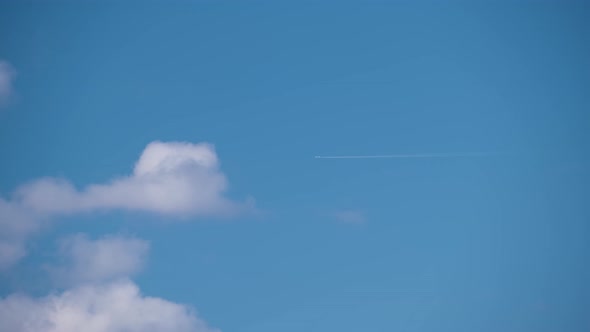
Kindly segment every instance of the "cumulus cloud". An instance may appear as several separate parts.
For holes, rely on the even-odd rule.
[[[356,210],[340,210],[342,211],[337,211],[332,214],[335,219],[341,222],[357,224],[364,223],[367,221],[365,214],[363,212]]]
[[[34,298],[23,295],[12,295],[0,301],[0,330],[15,332],[124,332],[214,332],[219,330],[208,327],[204,321],[199,318],[194,310],[189,307],[159,298],[143,296],[137,285],[128,280],[120,280],[104,284],[96,284],[80,286],[66,291],[60,294],[54,294],[41,298]]]
[[[72,184],[65,180],[52,178],[41,179],[27,184],[17,190],[16,199],[25,207],[38,212],[51,214],[76,212],[100,209],[121,209],[145,211],[174,215],[219,216],[235,214],[251,208],[251,204],[234,202],[224,196],[229,184],[226,178],[219,168],[219,162],[213,146],[206,143],[196,144],[177,142],[168,143],[156,141],[149,144],[144,150],[136,164],[132,174],[128,176],[116,179],[106,184],[92,184],[79,191]]]
[[[7,102],[10,97],[13,93],[13,80],[16,74],[15,70],[7,61],[0,60],[0,106]]]
[[[10,200],[0,199],[0,270],[5,269],[15,263],[26,254],[25,240],[40,228],[40,220],[60,215],[100,210],[127,210],[148,212],[177,217],[184,216],[202,217],[207,216],[225,217],[255,211],[253,201],[240,202],[229,199],[226,195],[228,184],[227,178],[221,170],[218,158],[213,145],[207,143],[167,142],[156,141],[147,145],[141,154],[131,174],[105,183],[91,184],[79,190],[70,182],[64,179],[52,178],[37,179],[18,187]]]
[[[149,248],[149,242],[140,239],[118,235],[109,235],[93,241],[83,234],[77,234],[63,239],[60,243],[59,253],[62,259],[59,265],[50,269],[59,283],[67,285],[110,281],[134,275],[143,268]]]
[[[55,293],[39,298],[32,297],[21,294],[13,294],[0,300],[0,331],[23,332],[149,332],[219,332],[207,326],[191,307],[162,299],[143,295],[137,285],[128,278],[139,270],[143,264],[148,248],[148,242],[139,239],[112,235],[91,241],[86,235],[76,235],[62,240],[59,252],[65,260],[66,264],[61,271],[66,280],[77,282],[72,287],[60,293]]]

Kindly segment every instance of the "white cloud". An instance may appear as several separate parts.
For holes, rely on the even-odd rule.
[[[143,264],[148,248],[148,242],[139,239],[112,235],[95,240],[90,240],[84,235],[76,235],[61,242],[60,253],[67,264],[60,269],[67,281],[83,282],[60,293],[54,293],[40,298],[36,298],[20,294],[13,294],[0,300],[0,331],[23,332],[175,332],[218,332],[218,330],[209,328],[191,307],[175,303],[159,298],[142,295],[137,285],[126,277],[139,271]]]
[[[93,184],[80,191],[67,181],[61,179],[47,178],[34,181],[19,188],[16,193],[16,199],[24,206],[40,213],[67,213],[103,209],[121,209],[145,211],[174,215],[213,216],[231,215],[251,209],[251,204],[234,202],[223,196],[229,186],[225,176],[220,170],[218,159],[213,146],[206,143],[196,144],[177,142],[166,143],[157,141],[149,144],[144,150],[130,176],[119,178],[105,184]]]
[[[16,75],[15,69],[6,61],[0,60],[0,106],[7,102],[13,93],[13,85],[12,87],[13,80]]]
[[[60,265],[50,269],[60,284],[70,285],[94,282],[104,282],[134,275],[143,268],[149,248],[148,242],[140,239],[115,235],[106,236],[96,240],[90,240],[85,234],[79,234],[63,239],[60,243],[60,253],[62,260]]]
[[[17,188],[11,200],[0,199],[0,270],[11,266],[26,254],[25,240],[40,228],[42,219],[58,215],[100,210],[109,210],[118,209],[149,212],[178,217],[183,216],[201,217],[206,216],[225,217],[255,211],[254,205],[251,201],[239,202],[227,198],[228,181],[220,169],[217,155],[213,146],[206,143],[195,144],[183,142],[164,142],[156,141],[147,145],[136,164],[131,175],[114,179],[108,183],[87,185],[83,190],[78,190],[68,180],[53,178],[44,178],[32,181]]]
[[[22,295],[12,295],[0,301],[0,330],[15,332],[137,332],[211,332],[218,331],[207,326],[190,307],[170,302],[160,298],[143,296],[136,284],[128,280],[120,280],[104,284],[86,285],[74,288],[59,294],[54,294],[41,298],[33,298]]]
[[[39,217],[15,204],[6,201],[0,198],[0,270],[5,270],[26,255],[25,239],[40,228]]]
[[[357,224],[364,223],[368,220],[367,219],[364,213],[360,211],[356,210],[340,210],[342,211],[337,211],[332,214],[335,219],[341,222]]]

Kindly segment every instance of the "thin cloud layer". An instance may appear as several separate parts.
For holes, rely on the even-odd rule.
[[[333,213],[333,217],[337,220],[344,223],[348,223],[359,224],[364,223],[368,220],[367,219],[364,213],[360,211],[356,210],[340,210],[342,211],[337,211]]]
[[[0,106],[3,106],[9,99],[13,93],[13,81],[16,75],[16,70],[7,62],[0,59]]]
[[[18,189],[15,197],[24,207],[40,213],[50,214],[69,213],[103,209],[120,209],[144,211],[173,215],[214,216],[231,215],[248,210],[251,206],[246,203],[238,203],[230,200],[224,196],[228,186],[227,178],[220,170],[217,156],[212,145],[204,143],[198,144],[175,142],[166,143],[157,141],[151,143],[146,147],[135,166],[133,173],[129,176],[116,179],[106,184],[92,184],[79,192],[70,182],[62,179],[47,178],[31,182]]]
[[[148,249],[148,243],[139,239],[116,236],[109,236],[96,240],[91,240],[82,234],[65,239],[61,244],[60,253],[68,264],[61,272],[66,281],[84,282],[60,293],[54,293],[40,298],[36,298],[20,294],[13,294],[0,300],[0,331],[25,332],[153,332],[218,332],[218,330],[210,328],[196,313],[191,307],[158,298],[143,295],[137,285],[127,278],[140,269]]]
[[[5,270],[26,255],[25,240],[32,234],[38,230],[40,226],[39,221],[39,217],[15,204],[6,201],[0,198],[0,271]]]
[[[77,234],[63,239],[60,243],[60,249],[61,263],[56,268],[50,268],[59,284],[74,285],[96,282],[106,282],[134,275],[142,269],[145,263],[149,248],[148,242],[140,239],[115,235],[109,235],[93,241],[83,234]]]

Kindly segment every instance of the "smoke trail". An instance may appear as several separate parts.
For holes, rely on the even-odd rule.
[[[386,158],[450,158],[457,157],[455,158],[466,157],[481,157],[497,155],[497,153],[485,152],[473,152],[471,153],[437,153],[415,154],[402,154],[380,155],[349,155],[327,156],[315,156],[314,159],[363,159]]]

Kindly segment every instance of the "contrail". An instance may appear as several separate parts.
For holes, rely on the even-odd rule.
[[[483,157],[488,156],[497,155],[497,153],[485,152],[473,152],[471,153],[436,153],[414,154],[401,154],[379,155],[348,155],[326,156],[316,156],[313,158],[320,159],[362,159],[385,158],[442,158],[465,157]]]

